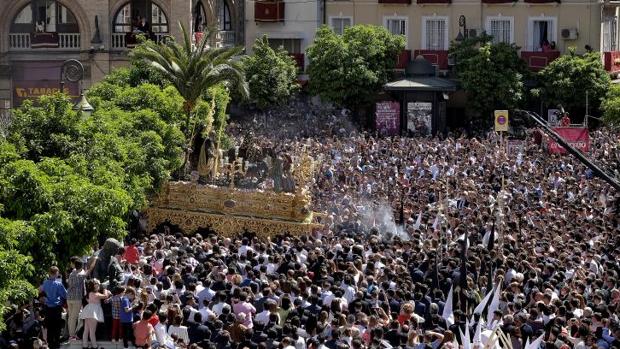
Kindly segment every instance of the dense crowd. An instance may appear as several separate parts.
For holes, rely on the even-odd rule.
[[[376,138],[333,123],[325,132],[293,138],[257,131],[256,142],[295,157],[305,150],[317,159],[318,166],[311,187],[315,211],[325,212],[324,227],[307,236],[276,236],[265,242],[244,234],[232,239],[209,235],[187,236],[172,232],[127,238],[122,248],[109,241],[92,255],[73,258],[66,272],[51,267],[49,277],[42,285],[41,307],[32,304],[13,309],[0,342],[0,347],[26,347],[33,343],[57,349],[60,337],[81,338],[82,348],[98,348],[98,340],[110,338],[120,346],[150,347],[327,349],[374,348],[441,349],[507,347],[514,349],[620,349],[620,222],[618,216],[618,193],[571,156],[549,155],[530,137],[508,153],[494,133],[482,138]],[[592,133],[592,159],[613,172],[620,161],[619,134],[601,129]],[[496,328],[506,335],[506,342],[493,341]]]

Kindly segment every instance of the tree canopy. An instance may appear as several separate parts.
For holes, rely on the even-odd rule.
[[[172,38],[159,43],[148,41],[142,43],[140,49],[132,52],[134,59],[144,62],[161,74],[164,80],[174,87],[182,98],[185,117],[181,127],[186,139],[184,163],[182,168],[186,173],[190,156],[197,132],[201,131],[201,125],[207,116],[196,113],[197,106],[206,92],[216,85],[223,85],[228,88],[235,88],[241,96],[245,97],[249,95],[242,64],[236,57],[242,52],[243,47],[225,48],[209,48],[207,44],[216,32],[210,29],[194,47],[189,32],[181,24],[182,42],[178,42]]]
[[[317,32],[314,43],[307,50],[308,57],[310,62],[308,69],[310,91],[327,101],[352,108],[369,104],[389,79],[395,66],[397,56],[405,48],[405,37],[391,34],[386,28],[370,25],[356,25],[345,29],[343,35],[338,35],[326,26],[321,27]]]
[[[568,54],[563,55],[552,62],[538,74],[541,87],[541,96],[548,104],[555,105],[561,104],[565,109],[573,114],[577,111],[585,110],[586,98],[587,92],[591,110],[598,110],[603,99],[606,95],[610,86],[611,81],[609,75],[605,70],[601,61],[600,54],[596,53],[590,53],[583,55],[577,55],[572,48]]]
[[[492,43],[492,36],[482,35],[477,37],[468,38],[461,42],[452,45],[450,51],[456,61],[457,76],[462,88],[467,94],[467,112],[471,117],[479,118],[479,122],[489,125],[492,121],[491,114],[494,109],[511,109],[517,107],[523,101],[524,95],[523,77],[526,72],[526,67],[524,62],[518,55],[519,48],[513,44],[499,43]]]
[[[298,69],[295,62],[283,48],[273,49],[269,44],[267,36],[257,39],[253,46],[253,54],[245,57],[244,62],[246,78],[248,82],[251,99],[258,107],[262,109],[272,106],[285,104],[299,89],[299,85],[297,81],[297,73]]]

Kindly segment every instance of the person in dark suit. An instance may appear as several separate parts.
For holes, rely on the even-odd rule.
[[[211,332],[208,327],[203,324],[202,313],[194,313],[194,322],[188,326],[188,336],[191,343],[201,343],[206,340],[209,340],[211,336]]]

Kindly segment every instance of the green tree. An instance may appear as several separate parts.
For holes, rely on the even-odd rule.
[[[576,54],[573,48],[567,54],[562,56],[552,62],[537,74],[540,82],[541,94],[540,94],[544,101],[552,105],[561,105],[573,115],[580,114],[581,111],[585,111],[586,97],[587,92],[591,110],[598,110],[603,99],[607,94],[611,81],[609,75],[605,70],[602,64],[599,53],[591,53],[581,56]]]
[[[91,98],[96,110],[91,117],[85,118],[73,111],[71,102],[65,95],[43,96],[36,107],[30,102],[15,110],[9,139],[0,142],[0,205],[3,209],[2,217],[12,221],[22,221],[34,232],[20,237],[20,250],[37,260],[37,275],[42,275],[50,264],[56,263],[62,266],[70,256],[84,254],[98,242],[108,237],[122,238],[126,231],[126,218],[130,210],[145,208],[149,194],[156,193],[172,172],[180,166],[184,138],[177,126],[165,119],[177,120],[183,114],[182,101],[176,90],[163,90],[153,85],[146,84],[137,87],[105,85],[93,88]],[[125,107],[128,99],[142,108],[135,110]],[[158,111],[171,114],[163,116]],[[149,92],[154,94],[147,98]]]
[[[388,81],[395,66],[397,56],[405,47],[405,37],[394,35],[383,27],[367,25],[356,25],[345,29],[343,35],[338,35],[326,26],[321,27],[317,32],[314,42],[307,50],[310,63],[308,67],[310,91],[325,100],[354,109],[371,103],[384,84]]]
[[[36,289],[28,280],[33,274],[34,269],[32,263],[32,257],[25,255],[18,250],[21,237],[25,234],[32,233],[32,228],[26,223],[22,221],[13,221],[6,219],[0,217],[0,326],[0,331],[5,330],[5,322],[4,315],[9,309],[10,304],[24,304],[36,294]],[[0,147],[5,146],[0,143]]]
[[[299,85],[297,81],[297,67],[295,62],[283,48],[273,49],[269,44],[267,36],[257,39],[253,46],[253,54],[245,57],[244,62],[246,77],[248,82],[251,99],[258,107],[262,109],[272,106],[285,104],[299,89]]]
[[[620,126],[620,85],[612,84],[604,100],[601,105],[601,108],[603,112],[603,118],[606,123],[612,126]]]
[[[242,47],[230,48],[208,48],[207,43],[215,32],[210,30],[197,45],[193,46],[190,36],[185,27],[181,25],[183,40],[180,44],[172,39],[159,43],[151,41],[144,41],[142,49],[131,52],[135,58],[146,62],[161,73],[166,81],[173,85],[184,100],[183,105],[185,116],[182,128],[186,140],[184,161],[181,168],[186,172],[192,145],[200,122],[196,119],[204,119],[204,115],[195,114],[195,108],[203,95],[210,87],[221,84],[237,88],[243,97],[249,94],[241,62],[234,58],[242,52]]]
[[[467,112],[469,116],[476,118],[485,125],[492,122],[491,114],[494,109],[510,109],[518,107],[524,98],[524,89],[523,80],[527,68],[523,60],[518,55],[519,48],[513,44],[499,43],[492,43],[492,36],[484,35],[478,37],[466,39],[459,43],[453,43],[450,49],[450,54],[455,58],[457,77],[463,89],[467,94]]]

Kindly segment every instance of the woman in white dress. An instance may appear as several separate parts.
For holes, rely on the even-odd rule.
[[[103,294],[99,292],[100,286],[99,280],[95,279],[88,281],[86,284],[88,304],[83,308],[79,318],[84,320],[84,332],[82,337],[83,349],[90,348],[98,349],[96,338],[96,329],[99,322],[104,322],[104,316],[101,301],[110,297],[111,293],[106,289]],[[88,342],[89,336],[92,347],[88,347]]]

